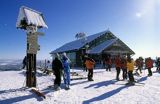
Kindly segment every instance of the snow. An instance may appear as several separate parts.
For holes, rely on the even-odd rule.
[[[18,18],[17,22],[16,27],[21,27],[21,20],[23,20],[25,18],[27,20],[27,24],[29,25],[32,24],[36,26],[40,26],[48,28],[44,21],[42,13],[39,12],[24,6],[23,5],[20,9]]]
[[[123,85],[128,81],[116,81],[115,78],[116,73],[114,67],[111,72],[106,72],[105,69],[98,69],[94,70],[94,81],[89,82],[87,79],[72,80],[71,83],[71,89],[69,90],[65,90],[62,82],[62,89],[59,91],[53,91],[53,89],[48,87],[48,86],[53,85],[53,81],[54,77],[53,75],[47,75],[43,74],[40,70],[38,70],[37,77],[37,87],[40,91],[44,93],[46,97],[46,99],[39,97],[30,91],[32,90],[28,88],[27,89],[23,89],[25,82],[25,72],[24,70],[20,71],[1,71],[0,74],[0,104],[9,104],[13,103],[20,104],[91,104],[89,103],[98,104],[158,104],[160,101],[160,87],[159,89],[160,83],[160,74],[156,72],[155,73],[155,68],[152,69],[154,73],[152,77],[147,77],[148,72],[146,71],[148,70],[143,70],[143,72],[140,77],[134,76],[136,80],[138,80],[139,84],[137,82],[135,86],[127,86]],[[86,77],[88,72],[84,72],[80,70],[71,70],[78,73],[83,76],[79,76],[81,77]],[[75,78],[77,76],[71,76],[71,78]],[[122,79],[122,75],[120,75],[120,79]]]
[[[7,63],[0,63],[0,65],[7,65]]]
[[[91,35],[87,37],[86,38],[85,42],[84,39],[80,39],[67,43],[53,51],[50,53],[52,54],[60,52],[66,52],[64,51],[74,50],[78,49],[82,47],[87,43],[88,43],[101,36],[106,33],[107,33],[111,32],[107,30],[93,35]]]

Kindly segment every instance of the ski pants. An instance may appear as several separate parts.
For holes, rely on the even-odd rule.
[[[116,79],[119,80],[120,68],[121,67],[116,67],[117,75],[116,74]]]
[[[59,72],[58,71],[55,75],[54,85],[56,85],[60,86],[61,82],[61,73]]]
[[[129,79],[130,82],[134,82],[135,81],[133,75],[133,71],[128,71],[128,75]]]
[[[138,67],[136,70],[137,73],[139,69],[140,73],[142,73],[142,67]]]
[[[111,66],[112,65],[108,64],[106,66],[106,71],[111,71]]]
[[[122,68],[123,74],[122,73],[123,80],[126,79],[127,79],[127,68]]]
[[[66,71],[65,73],[64,71],[64,78],[63,76],[64,80],[64,84],[66,85],[70,85],[70,71]]]
[[[93,69],[88,69],[88,80],[93,78]]]
[[[148,68],[148,75],[152,76],[152,73],[151,68]]]

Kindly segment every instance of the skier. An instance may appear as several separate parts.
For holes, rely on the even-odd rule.
[[[82,61],[83,71],[86,71],[87,73],[87,69],[85,65],[86,57],[88,56],[85,55],[83,56],[82,57]]]
[[[59,54],[57,54],[59,53],[55,54],[55,58],[52,62],[52,70],[55,76],[54,84],[54,88],[55,90],[59,90],[60,88],[61,80],[61,76],[63,68],[62,63],[59,58]]]
[[[106,63],[106,71],[111,71],[112,62],[110,56],[108,55],[105,61]]]
[[[64,75],[63,73],[64,83],[67,90],[70,89],[70,60],[67,56],[66,53],[63,53],[62,56],[62,61],[64,69]]]
[[[118,54],[115,59],[115,65],[117,73],[116,76],[116,80],[119,81],[119,76],[121,68],[121,63],[120,56]]]
[[[160,72],[160,57],[158,57],[156,61],[156,65],[157,67],[156,71]]]
[[[134,62],[132,58],[131,58],[129,54],[127,57],[127,68],[128,72],[129,82],[126,84],[134,85],[135,80],[134,79],[133,74],[134,66]]]
[[[153,59],[152,61],[151,57],[150,57],[146,59],[146,67],[148,70],[148,76],[152,76],[152,73],[151,68],[153,68]]]
[[[27,61],[27,57],[25,56],[22,63],[23,63],[23,65],[22,69],[24,69],[26,67]]]
[[[45,63],[44,72],[42,73],[50,74],[49,70],[48,69],[50,66],[50,61],[48,59],[47,63],[45,59]]]
[[[127,79],[127,61],[124,55],[121,59],[121,68],[123,72],[122,76],[124,81],[125,80]]]
[[[87,56],[85,63],[86,67],[88,70],[88,81],[94,81],[93,78],[93,70],[95,63],[95,62],[92,58],[88,57]]]
[[[138,72],[139,69],[140,73],[142,73],[143,63],[143,58],[142,57],[138,57],[140,58],[136,59],[135,63],[136,62],[137,69],[136,70],[136,74],[139,75],[140,75]]]
[[[144,59],[141,57],[139,57],[140,61],[140,69],[142,74],[142,71],[144,65],[144,61],[143,63]]]
[[[106,68],[106,62],[104,57],[101,62],[102,64],[102,69],[105,68]]]

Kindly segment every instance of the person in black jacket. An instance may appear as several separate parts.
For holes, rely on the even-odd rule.
[[[156,67],[157,67],[156,71],[160,72],[160,57],[158,57],[156,61]]]
[[[23,63],[23,65],[22,69],[24,69],[26,67],[27,61],[27,57],[25,56],[22,63]]]
[[[55,90],[59,90],[60,88],[61,80],[61,76],[63,68],[62,62],[61,62],[59,58],[59,54],[57,54],[56,53],[55,58],[52,62],[52,69],[55,76],[54,84],[54,88]]]

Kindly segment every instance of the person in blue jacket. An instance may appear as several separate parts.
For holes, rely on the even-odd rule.
[[[67,56],[66,53],[63,53],[62,56],[62,62],[64,70],[63,79],[64,77],[64,82],[66,89],[70,89],[70,60]]]

